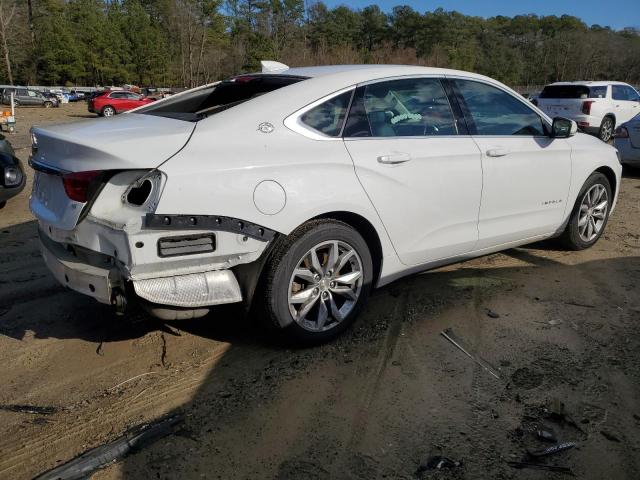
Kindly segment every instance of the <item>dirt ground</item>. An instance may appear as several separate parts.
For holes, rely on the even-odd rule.
[[[119,437],[127,428],[175,412],[185,418],[176,432],[92,476],[96,479],[377,479],[453,478],[458,479],[537,479],[563,477],[563,473],[513,468],[506,462],[522,460],[530,452],[551,445],[535,438],[536,429],[551,429],[560,441],[576,441],[576,448],[548,457],[543,464],[569,467],[579,479],[638,479],[640,457],[640,173],[626,171],[617,208],[601,241],[588,252],[563,252],[548,243],[516,249],[401,280],[374,293],[368,307],[354,327],[336,342],[318,348],[291,350],[270,341],[234,308],[219,308],[203,319],[164,324],[140,314],[116,318],[110,309],[58,285],[46,269],[38,251],[35,226],[27,207],[28,191],[9,202],[0,216],[0,479],[26,479],[65,462],[88,449]],[[30,125],[70,121],[88,115],[84,103],[51,110],[25,108],[18,111],[18,134],[9,137],[26,163]],[[496,368],[500,378],[495,378],[440,336],[447,327]],[[452,469],[428,470],[426,460],[436,454],[463,462]],[[19,413],[1,408],[12,404],[54,407],[50,414]],[[552,415],[563,401],[567,416]]]

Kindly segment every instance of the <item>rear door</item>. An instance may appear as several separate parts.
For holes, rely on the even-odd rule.
[[[120,92],[113,92],[109,94],[109,97],[105,103],[105,105],[108,104],[115,108],[116,112],[120,112],[127,109],[126,106],[127,103],[126,92]]]
[[[479,235],[478,250],[550,233],[556,230],[562,223],[569,190],[571,170],[570,146],[565,139],[553,139],[548,136],[545,122],[522,98],[494,85],[470,79],[454,79],[452,82],[471,133],[482,154],[482,172],[483,178],[482,199],[479,215]]]
[[[344,131],[345,144],[354,162],[357,175],[378,213],[402,262],[407,265],[415,265],[452,257],[472,251],[478,239],[477,221],[482,187],[482,176],[479,149],[458,121],[445,90],[443,79],[432,77],[419,77],[375,82],[360,86],[356,90]]]
[[[616,124],[618,125],[629,120],[639,113],[640,113],[639,106],[640,97],[634,89],[626,85],[612,85],[612,95],[616,117]]]

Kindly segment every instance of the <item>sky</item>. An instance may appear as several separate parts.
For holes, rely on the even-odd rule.
[[[446,10],[455,10],[464,14],[485,17],[490,17],[499,15],[508,16],[531,13],[539,15],[557,15],[568,14],[580,18],[589,25],[596,24],[603,26],[609,26],[614,29],[620,29],[628,26],[640,28],[640,0],[531,0],[527,1],[519,0],[381,0],[377,1],[369,0],[323,0],[328,6],[346,5],[356,9],[377,3],[384,11],[390,11],[395,5],[408,5],[420,12],[435,10],[440,7]]]

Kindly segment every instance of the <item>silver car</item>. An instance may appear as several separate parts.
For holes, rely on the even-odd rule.
[[[617,128],[614,135],[614,145],[618,150],[620,154],[620,161],[625,165],[636,167],[640,167],[640,114],[628,121],[624,123]]]

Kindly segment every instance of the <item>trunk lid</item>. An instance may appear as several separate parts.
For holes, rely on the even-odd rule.
[[[154,169],[176,153],[187,143],[195,127],[195,123],[155,116],[132,114],[44,128],[34,126],[33,134],[37,144],[30,161],[36,172],[30,203],[31,212],[49,229],[73,230],[88,203],[71,200],[65,190],[63,179],[64,173],[75,172],[100,171],[108,172],[135,169]]]

